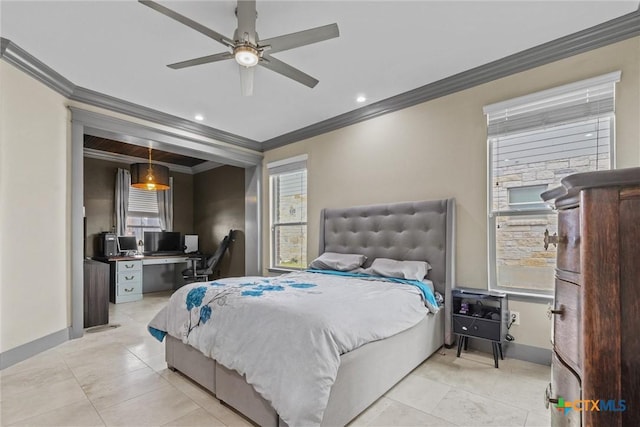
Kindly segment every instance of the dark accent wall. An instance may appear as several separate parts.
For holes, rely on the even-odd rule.
[[[94,256],[97,252],[97,235],[103,231],[111,231],[115,229],[114,207],[115,199],[114,189],[115,185],[115,176],[117,168],[129,168],[129,164],[89,158],[84,158],[84,196],[86,239],[86,256]],[[174,198],[174,230],[186,234],[194,232],[193,215],[193,176],[188,174],[170,172],[170,176],[174,178],[173,182]]]
[[[191,234],[195,232],[194,225],[194,198],[193,175],[174,172],[170,172],[170,176],[173,177],[173,231],[178,231],[183,234]]]
[[[231,243],[229,251],[223,259],[219,267],[221,277],[231,277],[244,276],[245,272],[245,169],[231,166],[223,166],[197,174],[193,176],[194,216],[194,223],[195,233],[199,235],[199,248],[202,253],[212,254],[230,229],[238,230],[235,234],[235,241]]]

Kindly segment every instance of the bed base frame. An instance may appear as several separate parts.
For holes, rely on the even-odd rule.
[[[338,426],[345,425],[368,407],[444,344],[444,309],[435,315],[430,314],[417,325],[390,338],[369,343],[353,351],[342,355],[335,383],[332,387],[322,426]],[[236,372],[228,369],[177,339],[167,335],[166,350],[166,360],[170,368],[181,372],[214,394],[220,401],[233,408],[258,425],[268,427],[282,427],[286,425],[267,401],[263,398]]]

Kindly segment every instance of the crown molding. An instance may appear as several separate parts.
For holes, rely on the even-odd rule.
[[[127,164],[140,163],[146,163],[149,159],[125,155],[124,154],[108,152],[89,148],[83,148],[83,156],[87,158],[109,161]],[[166,166],[171,172],[175,172],[193,175],[213,169],[218,168],[224,164],[212,161],[206,161],[195,166],[191,167],[163,162],[153,160],[153,164],[156,164]]]
[[[635,11],[603,23],[454,75],[369,105],[261,142],[213,128],[75,85],[9,40],[1,37],[0,54],[3,59],[70,99],[189,132],[219,141],[261,152],[280,147],[377,117],[517,73],[640,35],[640,7]]]
[[[255,151],[250,151],[231,146],[205,141],[192,137],[179,134],[170,130],[155,128],[99,113],[75,107],[68,107],[72,114],[72,123],[82,124],[84,133],[96,136],[145,147],[149,146],[149,142],[153,141],[154,148],[170,151],[175,153],[240,167],[254,166],[262,163],[263,153]]]
[[[0,54],[3,59],[37,80],[41,82],[62,95],[69,98],[75,89],[75,85],[51,68],[6,38],[0,38],[1,44]]]
[[[223,164],[211,161],[210,161],[196,165],[191,168],[194,175],[200,173],[223,166]]]
[[[260,142],[221,130],[197,123],[175,116],[75,85],[51,68],[21,48],[10,40],[5,38],[0,38],[0,55],[3,59],[54,90],[69,99],[121,113],[199,135],[208,138],[257,151],[262,151],[262,146]]]
[[[474,68],[369,105],[264,141],[262,145],[265,151],[290,144],[412,106],[517,73],[640,35],[640,7],[635,11],[592,27]]]
[[[116,153],[87,148],[83,148],[83,156],[89,158],[128,164],[139,163],[147,163],[148,159]],[[153,164],[156,164],[168,167],[169,171],[189,174],[194,174],[193,168],[186,166],[173,164],[157,161],[153,161]]]
[[[158,123],[178,129],[194,133],[212,139],[257,151],[262,151],[262,146],[260,142],[221,130],[213,128],[133,103],[88,89],[81,87],[76,87],[71,94],[70,99],[87,104],[103,108],[128,115],[134,117]]]

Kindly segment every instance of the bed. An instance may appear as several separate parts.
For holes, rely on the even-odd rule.
[[[433,287],[444,297],[444,304],[438,312],[423,315],[416,324],[382,339],[377,339],[340,354],[334,380],[330,386],[325,406],[318,422],[305,421],[291,424],[319,424],[325,426],[345,425],[370,405],[439,348],[454,343],[450,322],[451,288],[454,281],[454,243],[455,199],[439,200],[356,207],[341,209],[324,209],[321,213],[320,226],[319,253],[361,254],[366,256],[365,269],[377,258],[413,261],[428,261],[431,267],[427,278],[433,283]],[[248,375],[241,375],[233,369],[235,359],[217,355],[218,362],[170,333],[166,337],[166,360],[169,367],[182,373],[213,393],[222,402],[238,411],[255,423],[262,426],[287,426],[286,417],[281,417],[264,395],[269,396],[259,383],[254,382],[255,388],[247,382]],[[270,290],[287,285],[288,280],[266,279],[259,289]],[[297,277],[307,279],[307,272]],[[278,332],[268,331],[274,337]],[[393,323],[388,317],[384,322]]]

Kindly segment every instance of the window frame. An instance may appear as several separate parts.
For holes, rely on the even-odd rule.
[[[489,290],[504,292],[516,296],[535,299],[539,298],[547,300],[553,298],[553,287],[547,291],[523,287],[499,286],[497,278],[498,273],[497,218],[505,216],[535,216],[555,214],[556,210],[550,204],[545,207],[540,205],[533,207],[527,207],[526,204],[518,206],[508,203],[508,209],[494,210],[494,193],[495,173],[494,157],[495,141],[491,141],[499,136],[487,132],[487,215],[488,285]],[[488,106],[484,108],[485,115],[497,111],[501,108],[508,108],[527,101],[544,99],[545,96],[556,95],[570,89],[583,87],[587,87],[589,83],[607,81],[613,84],[613,97],[615,106],[615,84],[619,81],[620,73],[616,72],[606,75],[528,95]],[[587,115],[583,118],[570,120],[569,122],[594,119],[609,119],[609,138],[608,142],[609,152],[609,169],[615,169],[616,165],[615,157],[615,107],[612,111],[608,111],[593,115]],[[550,124],[550,129],[560,124],[560,123]],[[520,131],[526,132],[527,128]]]
[[[126,234],[129,235],[136,236],[138,242],[143,240],[143,247],[144,245],[144,231],[162,231],[160,224],[159,214],[156,214],[155,216],[145,212],[144,214],[136,212],[129,211],[127,215],[127,224],[124,226],[128,233],[129,229],[140,230],[140,235],[136,234],[134,230],[134,234]],[[129,225],[129,218],[147,218],[156,219],[158,222],[158,226],[140,225]]]
[[[493,156],[494,154],[494,144],[491,140],[496,137],[487,135],[487,166],[488,170],[487,175],[487,214],[488,237],[487,241],[488,257],[488,289],[526,298],[539,298],[547,300],[554,298],[554,292],[553,288],[546,291],[538,291],[534,289],[520,288],[501,286],[498,284],[497,275],[498,266],[497,261],[497,244],[496,221],[498,217],[505,216],[526,216],[547,215],[557,213],[553,206],[530,208],[523,207],[496,211],[493,210],[493,186],[495,181]],[[610,131],[609,138],[609,170],[615,169],[616,165],[615,158],[615,111],[604,113],[597,118],[608,118]],[[584,120],[594,119],[592,115],[591,117],[585,117]]]
[[[124,229],[128,231],[129,229],[140,230],[141,235],[137,235],[135,232],[130,235],[136,236],[137,241],[143,241],[144,245],[144,231],[162,231],[160,220],[160,213],[157,204],[155,204],[156,212],[127,210],[127,222]],[[128,221],[132,218],[147,218],[156,219],[158,222],[158,226],[130,225]],[[143,194],[153,195],[157,200],[157,195],[155,191],[151,191],[142,189],[138,189],[134,187],[129,187],[129,207],[130,204],[132,192],[138,191],[139,192],[145,192]]]
[[[305,242],[308,243],[308,212],[306,207],[308,204],[308,178],[307,155],[302,155],[270,163],[267,165],[269,185],[269,216],[270,238],[269,271],[300,271],[307,267],[291,267],[276,265],[277,244],[276,240],[277,229],[281,227],[288,227],[297,226],[304,227],[304,232]],[[279,194],[278,190],[274,184],[276,179],[281,175],[298,171],[304,171],[306,175],[306,181],[305,194],[307,197],[305,201],[305,213],[306,221],[275,222],[276,215],[275,211]],[[303,248],[305,257],[309,254],[307,244]]]

